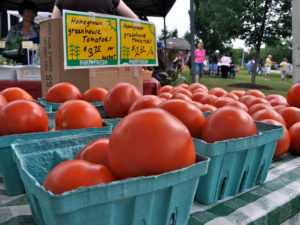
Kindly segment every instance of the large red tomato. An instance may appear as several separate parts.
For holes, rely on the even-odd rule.
[[[216,96],[219,97],[227,93],[227,91],[222,88],[218,87],[217,87],[210,89],[208,92],[208,93]]]
[[[238,107],[242,109],[247,112],[248,112],[248,108],[244,103],[237,101],[229,101],[229,102],[224,105],[227,106],[231,106]]]
[[[159,89],[159,94],[160,94],[164,92],[169,92],[173,87],[170,85],[166,85],[162,87]]]
[[[290,135],[287,128],[283,126],[284,129],[283,136],[282,138],[278,140],[277,144],[273,157],[275,159],[280,157],[286,153],[288,152],[291,140],[290,139]],[[263,122],[275,125],[281,126],[283,125],[279,122],[275,120],[271,119],[267,119],[260,121]]]
[[[7,104],[7,101],[5,97],[1,94],[0,95],[0,109],[5,105]]]
[[[82,94],[81,99],[90,102],[100,102],[104,101],[105,96],[107,95],[108,91],[102,88],[98,87],[92,87],[85,91],[83,95]]]
[[[154,95],[144,95],[137,99],[131,106],[128,113],[132,113],[134,111],[146,108],[156,108],[163,100],[161,98]]]
[[[254,121],[248,113],[237,107],[225,106],[218,109],[210,114],[206,119],[202,127],[201,135],[201,139],[209,143],[211,143],[228,139],[239,138],[250,136],[256,134],[256,126]]]
[[[196,89],[203,89],[207,94],[208,90],[207,87],[205,85],[198,83],[192,83],[191,85],[190,83],[188,90],[193,93]]]
[[[171,100],[164,102],[159,105],[159,108],[161,108],[167,111],[176,117],[182,122],[184,123],[189,130],[192,137],[199,138],[200,136],[201,128],[205,120],[203,114],[199,108],[191,103],[189,103],[183,100]]]
[[[100,164],[106,166],[104,167],[110,168],[108,158],[108,154],[109,138],[101,138],[92,142],[87,145],[76,155],[75,159],[80,159],[88,161],[92,163]]]
[[[188,130],[184,124],[175,117],[166,111],[158,108],[150,108],[133,112],[119,122],[111,134],[109,146],[109,161],[112,171],[117,177],[122,178],[151,175],[158,174],[186,167],[195,163],[196,155],[192,138]]]
[[[294,84],[289,90],[287,94],[287,101],[289,105],[294,106],[300,108],[300,97],[299,99],[300,93],[300,84],[298,83],[296,84]]]
[[[11,88],[7,88],[3,90],[2,90],[0,94],[1,94],[6,98],[7,102],[10,102],[16,100],[25,100],[34,101],[33,97],[26,91],[20,88],[16,87],[9,87]]]
[[[172,99],[179,99],[183,100],[187,102],[191,102],[192,101],[191,98],[184,94],[180,92],[178,92],[174,94],[171,98]]]
[[[245,95],[252,95],[256,97],[263,98],[265,98],[265,94],[259,90],[255,89],[250,89],[246,91]]]
[[[218,98],[214,100],[213,105],[218,108],[220,108],[224,106],[225,105],[230,102],[234,102],[235,100],[231,98],[227,97],[218,97]]]
[[[172,97],[172,94],[168,92],[163,92],[159,94],[158,97],[168,100]]]
[[[81,97],[81,93],[79,89],[74,85],[70,83],[65,82],[61,82],[54,85],[49,89],[45,97],[45,100],[49,102],[62,103],[68,100],[73,100],[80,99]]]
[[[300,109],[296,107],[284,107],[278,111],[284,119],[287,125],[288,130],[294,123],[299,122],[300,122]]]
[[[61,163],[52,169],[45,179],[43,183],[44,188],[48,191],[50,191],[54,194],[61,194],[67,191],[74,190],[81,187],[86,187],[96,185],[103,184],[115,181],[115,179],[111,172],[105,166],[98,164],[91,163],[84,160],[80,160],[69,160]]]
[[[200,103],[204,104],[208,104],[213,105],[214,101],[218,98],[216,95],[208,94],[204,96],[203,96],[200,101]]]
[[[25,100],[16,100],[9,103],[2,107],[0,111],[0,131],[1,135],[6,135],[26,133],[43,132],[48,131],[48,117],[46,113],[42,107],[36,103],[31,101]]]
[[[284,125],[285,127],[287,126],[285,121],[284,119],[279,113],[272,109],[263,109],[261,110],[260,110],[251,115],[254,120],[260,121],[266,119],[272,119],[277,121]]]
[[[282,100],[282,101],[287,103],[287,102],[286,98],[278,94],[272,94],[268,95],[264,98],[269,101],[273,99],[277,99]]]
[[[131,84],[127,83],[119,83],[116,85],[109,91],[104,100],[104,109],[110,118],[125,117],[128,113],[129,110],[131,106],[138,98],[142,96],[140,92],[136,87]]]
[[[249,108],[253,105],[257,104],[261,104],[261,103],[263,104],[270,105],[270,104],[267,100],[262,98],[256,97],[257,98],[252,98],[248,99],[245,103],[245,105]]]
[[[102,127],[102,120],[101,116],[99,112],[91,103],[81,100],[70,100],[65,102],[59,107],[55,117],[55,120],[56,130],[75,129],[80,129],[92,127]]]
[[[272,109],[272,106],[268,104],[262,103],[258,103],[260,104],[255,104],[250,107],[248,111],[249,114],[251,115],[260,110],[265,109]]]
[[[291,140],[291,146],[290,144],[291,151],[296,152],[294,153],[300,154],[300,122],[298,122],[294,124],[289,128],[289,132]]]
[[[244,94],[245,96],[246,91],[242,90],[233,90],[229,92],[232,93],[238,96],[239,98],[243,96]]]

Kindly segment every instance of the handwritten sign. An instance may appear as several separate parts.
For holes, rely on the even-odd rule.
[[[154,24],[148,22],[110,15],[94,13],[79,12],[68,10],[63,10],[63,26],[64,48],[64,55],[65,69],[95,68],[100,67],[114,67],[127,65],[132,66],[138,65],[140,66],[157,65],[156,33]]]
[[[0,41],[0,48],[5,48],[5,43],[7,42],[3,41]]]
[[[77,67],[82,68],[118,65],[118,51],[117,20],[116,18],[111,18],[88,14],[79,13],[79,15],[74,13],[66,13],[64,15],[65,22],[64,23],[65,31],[64,36],[66,68],[72,68]]]
[[[133,65],[157,65],[156,48],[156,39],[155,28],[154,24],[120,19],[120,42],[121,40],[120,47],[121,52],[120,55],[120,65],[125,63]]]
[[[33,48],[33,42],[31,41],[22,41],[22,48],[25,48],[29,49]]]

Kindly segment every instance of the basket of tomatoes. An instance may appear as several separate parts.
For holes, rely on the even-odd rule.
[[[284,127],[255,121],[243,110],[232,107],[223,107],[207,115],[207,117],[201,131],[200,139],[194,139],[194,141],[197,153],[212,159],[209,165],[208,172],[205,176],[200,177],[199,183],[196,194],[196,200],[203,204],[210,204],[226,197],[231,196],[255,185],[263,183],[267,175],[269,167],[273,157],[277,142],[282,136]]]
[[[154,225],[177,224],[187,224],[196,189],[200,177],[207,173],[209,159],[196,154],[193,140],[188,130],[181,122],[164,110],[158,109],[146,109],[134,112],[122,119],[111,133],[93,134],[93,133],[45,139],[40,141],[17,141],[12,146],[15,160],[24,183],[34,219],[37,224],[50,225],[70,224],[74,225],[85,224],[88,217],[90,225],[101,225],[120,224],[124,225],[143,224]]]

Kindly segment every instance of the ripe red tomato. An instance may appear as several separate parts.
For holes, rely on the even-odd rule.
[[[172,96],[172,94],[168,92],[163,92],[159,94],[158,97],[163,98],[167,100],[169,100]]]
[[[0,135],[6,135],[26,133],[44,132],[48,130],[48,117],[46,113],[42,107],[36,103],[31,101],[25,100],[17,100],[10,102],[1,108],[0,112]]]
[[[7,104],[7,101],[5,97],[1,94],[0,95],[0,109],[5,105]]]
[[[272,106],[268,104],[262,103],[258,103],[260,104],[255,104],[250,107],[249,108],[248,113],[251,115],[260,110],[265,109],[272,109]]]
[[[287,101],[289,105],[294,106],[300,108],[300,97],[299,99],[300,93],[300,84],[298,83],[296,84],[294,84],[289,90],[287,94]]]
[[[193,93],[196,89],[201,89],[205,91],[207,94],[208,90],[207,87],[205,85],[198,83],[192,83],[191,85],[190,83],[188,90]]]
[[[109,138],[101,138],[92,142],[87,145],[76,155],[75,159],[80,159],[88,161],[92,163],[94,163],[103,165],[109,169],[110,168],[108,158],[108,154]]]
[[[102,120],[101,116],[99,112],[93,105],[88,102],[81,100],[70,100],[65,102],[59,107],[55,117],[55,120],[56,130],[77,129],[80,129],[92,127],[102,127]]]
[[[299,154],[300,154],[300,122],[298,122],[294,124],[289,128],[290,139],[291,137],[291,142],[290,147],[292,152]]]
[[[271,105],[270,104],[267,100],[262,98],[256,97],[257,98],[252,98],[248,99],[245,103],[245,106],[246,104],[249,109],[252,105],[264,103],[263,104]]]
[[[192,97],[192,93],[188,90],[181,87],[177,88],[178,86],[177,87],[171,90],[170,93],[174,95],[178,93],[181,93],[189,97]]]
[[[173,87],[170,85],[166,85],[162,87],[161,87],[159,91],[159,95],[160,94],[164,92],[169,92]]]
[[[179,100],[171,100],[164,102],[159,105],[159,108],[161,108],[167,111],[179,119],[188,129],[189,130],[192,137],[199,138],[200,136],[201,128],[205,120],[205,119],[201,110],[196,106],[191,103],[181,100],[177,99]]]
[[[279,105],[283,105],[287,107],[288,106],[289,106],[287,102],[283,100],[278,98],[273,98],[275,99],[272,99],[269,101],[270,105],[275,106]]]
[[[140,97],[139,97],[131,106],[128,113],[133,113],[131,112],[146,108],[156,108],[162,101],[162,99],[161,98],[154,95],[145,95]]]
[[[273,159],[276,159],[282,156],[286,153],[288,152],[290,145],[291,140],[290,139],[290,135],[287,128],[283,126],[284,129],[283,136],[282,138],[278,140],[277,144],[273,157]],[[275,120],[271,119],[267,119],[260,121],[263,122],[275,125],[281,126],[283,125],[279,122]]]
[[[199,109],[203,112],[212,111],[215,111],[217,108],[215,106],[208,104],[203,104],[201,108]]]
[[[1,94],[6,98],[7,102],[10,102],[16,100],[25,100],[34,101],[33,97],[26,91],[20,88],[16,87],[9,87],[11,88],[7,88],[1,91],[0,94]]]
[[[256,134],[256,126],[254,121],[248,113],[241,109],[237,107],[226,106],[221,108],[220,108],[210,114],[206,119],[202,127],[201,135],[201,139],[209,143],[213,143],[213,142],[236,138],[240,138],[250,136]]]
[[[248,108],[244,103],[237,101],[229,101],[229,102],[224,105],[227,106],[231,106],[238,107],[242,109],[247,112],[248,112]]]
[[[252,95],[256,97],[263,98],[265,98],[265,94],[259,90],[255,89],[250,89],[246,91],[245,95]]]
[[[189,87],[189,85],[184,83],[180,83],[182,84],[177,85],[177,87],[181,87],[185,89],[188,89]]]
[[[105,96],[107,95],[108,91],[102,88],[98,87],[93,87],[91,88],[90,88],[86,91],[84,93],[81,97],[81,100],[84,100],[90,102],[100,102],[104,101]]]
[[[69,100],[73,100],[80,99],[81,97],[81,93],[79,89],[74,85],[70,83],[65,82],[61,82],[54,85],[50,88],[46,94],[45,99],[46,101],[51,102],[58,103],[62,103]]]
[[[210,89],[208,92],[208,93],[216,96],[219,97],[227,93],[227,91],[222,88],[218,87],[217,87]]]
[[[238,96],[239,98],[243,96],[244,94],[245,96],[246,91],[242,90],[233,90],[229,92],[232,93]]]
[[[237,101],[239,100],[239,97],[236,95],[232,93],[227,93],[221,96],[222,97],[228,97],[233,99]]]
[[[194,101],[199,102],[201,102],[201,100],[206,94],[207,96],[207,93],[201,92],[197,92],[193,94],[191,99]]]
[[[282,116],[279,113],[272,109],[264,109],[260,110],[251,115],[254,120],[260,121],[266,119],[272,119],[277,121],[284,125],[286,128],[286,123]]]
[[[201,111],[201,107],[204,105],[202,103],[194,101],[189,102],[194,105],[200,109]]]
[[[283,109],[287,107],[286,105],[277,105],[272,107],[273,109],[274,110],[278,112]]]
[[[187,102],[191,102],[192,101],[191,98],[184,94],[179,92],[175,93],[171,98],[172,99],[179,99],[183,100]]]
[[[112,170],[115,175],[120,178],[153,175],[175,170],[189,166],[195,162],[196,156],[195,150],[191,135],[185,125],[175,117],[166,111],[158,108],[149,108],[136,111],[130,114],[121,120],[114,129],[110,137],[109,150],[109,162]]]
[[[208,94],[204,96],[203,96],[200,101],[200,103],[204,104],[208,104],[213,105],[214,101],[218,98],[216,95]]]
[[[299,122],[300,122],[300,109],[296,107],[285,107],[278,111],[284,119],[287,125],[288,130],[294,123]]]
[[[277,99],[282,100],[282,101],[287,103],[287,102],[286,98],[278,94],[272,94],[268,95],[264,98],[269,101],[273,99]]]
[[[213,105],[218,108],[220,108],[226,105],[227,103],[235,101],[236,100],[231,99],[233,98],[225,97],[218,97],[218,98],[214,100]]]
[[[103,165],[91,163],[84,160],[76,160],[70,160],[62,162],[52,169],[45,179],[43,183],[44,188],[48,191],[50,191],[54,194],[61,194],[67,191],[71,191],[81,187],[86,187],[96,185],[103,184],[115,181],[115,179],[111,172]]]
[[[109,91],[104,100],[104,109],[110,118],[125,117],[128,113],[128,111],[133,103],[134,102],[140,97],[143,95],[140,92],[136,87],[131,84],[127,83],[118,83]]]
[[[254,99],[258,98],[252,95],[242,95],[244,96],[240,97],[239,101],[245,104],[246,104],[246,100],[247,101],[250,99]]]

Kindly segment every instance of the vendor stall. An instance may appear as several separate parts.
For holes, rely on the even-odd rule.
[[[244,192],[209,205],[202,205],[195,201],[191,210],[188,225],[198,225],[202,224],[219,225],[266,224],[270,224],[274,225],[281,224],[287,225],[291,224],[295,225],[300,224],[300,217],[299,213],[300,207],[299,201],[300,197],[300,158],[294,155],[289,154],[277,160],[272,162],[268,175],[264,184],[249,189]],[[31,211],[25,194],[12,197],[6,195],[4,186],[0,177],[0,225],[19,225],[23,224],[30,225],[35,225],[31,215]]]

